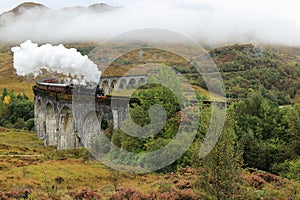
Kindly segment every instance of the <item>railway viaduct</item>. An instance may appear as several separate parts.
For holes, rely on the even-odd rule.
[[[127,75],[129,76],[123,75],[125,76],[116,77],[118,76],[109,76],[101,77],[99,86],[100,85],[103,88],[105,93],[108,94],[112,93],[114,91],[118,91],[122,89],[128,89],[135,88],[147,82],[147,75]]]
[[[139,103],[138,99],[126,97],[119,97],[95,98],[95,90],[82,87],[75,87],[72,94],[65,94],[52,92],[38,89],[33,86],[34,98],[35,131],[40,139],[43,139],[45,146],[57,146],[58,149],[69,149],[89,145],[88,143],[92,140],[91,136],[94,134],[100,134],[102,128],[102,124],[107,123],[109,124],[111,128],[119,128],[122,122],[127,116],[129,106],[135,103]],[[101,78],[100,83],[103,86],[107,93],[117,90],[128,88],[135,87],[147,80],[147,76],[139,75],[140,76],[116,77],[107,77]],[[202,101],[203,104],[208,106],[215,102],[207,100],[208,101]],[[226,107],[226,102],[217,102],[217,106]],[[191,105],[193,105],[193,101],[190,101]],[[195,104],[199,104],[197,100]]]
[[[92,89],[87,90],[82,87],[78,87],[73,89],[73,94],[64,94],[46,91],[33,88],[34,93],[35,119],[35,131],[40,139],[44,139],[45,146],[57,146],[58,149],[67,149],[79,147],[85,145],[92,140],[89,133],[95,133],[100,134],[101,128],[101,123],[109,123],[111,127],[118,128],[127,115],[129,105],[140,102],[138,100],[127,97],[111,97],[100,99],[95,97],[95,91]],[[111,83],[119,79],[111,77],[108,79],[103,80]],[[138,79],[138,76],[133,78]]]

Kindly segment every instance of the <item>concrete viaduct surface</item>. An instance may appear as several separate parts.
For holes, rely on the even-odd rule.
[[[35,131],[40,139],[44,139],[44,144],[47,146],[57,146],[58,149],[68,149],[88,145],[87,143],[92,140],[89,133],[95,133],[100,134],[101,128],[101,124],[104,120],[111,125],[112,128],[118,128],[127,115],[129,105],[133,103],[140,103],[137,99],[126,97],[116,97],[96,98],[94,92],[83,92],[79,90],[83,88],[74,88],[74,89],[72,94],[65,94],[52,92],[35,88],[33,88],[34,93],[35,125]],[[112,81],[117,80],[118,84],[121,81],[117,79],[112,78],[103,80],[104,81]]]

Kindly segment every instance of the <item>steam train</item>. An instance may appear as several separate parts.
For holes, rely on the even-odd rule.
[[[49,79],[44,79],[36,82],[36,84],[34,87],[34,89],[42,90],[57,93],[67,94],[71,94],[73,93],[74,85],[72,84],[63,83],[58,80],[55,78],[47,78]],[[97,84],[95,95],[95,97],[100,98],[105,98],[106,96],[104,93],[102,88],[98,85]],[[84,86],[86,90],[93,90],[95,89],[88,88]]]

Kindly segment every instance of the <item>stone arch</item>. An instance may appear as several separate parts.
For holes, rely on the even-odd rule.
[[[56,122],[56,118],[54,108],[51,103],[47,103],[46,107],[45,124],[45,145],[48,146],[53,146],[57,145],[56,128],[57,130]]]
[[[137,83],[135,79],[131,78],[133,79],[130,79],[128,85],[128,89],[136,88],[137,87]]]
[[[122,89],[127,89],[127,83],[125,79],[121,79],[123,80],[120,80],[119,87],[120,91]]]
[[[61,111],[59,115],[58,141],[57,140],[58,145],[58,149],[68,149],[73,148],[77,146],[77,140],[75,136],[74,127],[74,122],[72,110],[69,107],[65,106],[64,106]]]
[[[118,91],[117,82],[117,80],[112,80],[110,84],[110,93],[112,93],[114,91]]]
[[[102,82],[101,86],[105,94],[109,94],[109,82],[106,80]]]
[[[144,78],[140,78],[138,81],[138,86],[144,85],[146,83],[146,79]]]
[[[36,133],[37,133],[39,138],[42,139],[44,139],[46,130],[45,127],[45,110],[40,99],[38,99],[36,104],[35,107],[35,121]]]
[[[93,148],[95,137],[100,135],[101,127],[101,116],[100,112],[96,112],[94,111],[89,113],[85,116],[85,117],[82,123],[82,130],[80,134],[81,144],[85,146],[83,147],[89,148]]]

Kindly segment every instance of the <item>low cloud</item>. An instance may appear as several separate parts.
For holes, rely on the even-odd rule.
[[[36,8],[24,11],[18,15],[12,13],[3,15],[0,20],[0,42],[11,43],[17,44],[28,39],[37,42],[49,42],[53,43],[68,42],[76,42],[99,41],[107,39],[124,32],[142,28],[156,28],[173,30],[182,33],[207,44],[258,42],[283,44],[290,45],[300,45],[300,27],[296,19],[288,18],[274,12],[269,12],[265,10],[253,8],[245,9],[234,9],[224,5],[218,4],[214,1],[210,2],[191,0],[186,3],[180,0],[172,2],[152,1],[142,0],[123,7],[118,8],[111,11],[100,12],[99,10],[77,9],[62,9],[58,10],[42,8]]]

